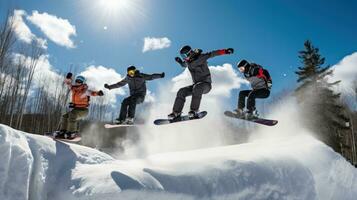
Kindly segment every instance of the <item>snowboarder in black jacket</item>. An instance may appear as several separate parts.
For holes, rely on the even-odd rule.
[[[129,66],[127,69],[127,76],[122,80],[115,84],[110,85],[106,84],[103,86],[108,89],[113,89],[121,87],[128,84],[130,92],[130,96],[124,99],[121,106],[120,113],[117,124],[133,124],[134,122],[135,113],[136,105],[144,102],[147,90],[146,85],[146,81],[160,78],[164,78],[165,74],[164,72],[159,74],[158,73],[149,75],[142,73],[138,70],[137,71],[135,66]]]
[[[168,115],[168,119],[174,119],[181,116],[182,110],[183,109],[186,97],[192,95],[192,97],[189,114],[189,118],[196,118],[199,111],[200,104],[201,100],[203,94],[207,94],[211,89],[211,82],[212,84],[211,76],[207,61],[208,59],[216,56],[228,54],[231,54],[235,51],[231,48],[219,50],[217,50],[203,54],[201,49],[193,49],[187,45],[181,48],[180,53],[182,59],[178,57],[175,58],[176,62],[185,68],[187,67],[192,77],[193,84],[189,86],[181,88],[177,93],[172,113]]]
[[[244,74],[245,78],[251,83],[252,90],[244,90],[240,91],[239,95],[238,104],[238,109],[234,110],[237,115],[241,117],[245,117],[248,119],[253,119],[258,117],[255,111],[255,98],[269,98],[270,92],[272,85],[272,80],[270,75],[268,71],[261,66],[257,64],[253,63],[249,63],[249,62],[245,60],[241,60],[237,65],[240,72]],[[247,96],[247,112],[244,112],[245,102]]]

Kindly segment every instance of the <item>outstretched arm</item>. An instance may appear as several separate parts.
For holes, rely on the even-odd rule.
[[[207,57],[207,59],[217,56],[229,54],[233,54],[234,53],[234,49],[232,48],[227,48],[229,49],[224,49],[216,50],[203,54],[203,55]]]
[[[115,84],[110,85],[106,84],[105,83],[104,87],[110,90],[111,89],[119,88],[126,85],[127,84],[127,80],[125,77],[124,79]]]
[[[148,74],[141,73],[141,76],[143,76],[145,80],[152,80],[162,78],[164,78],[165,74],[164,72],[160,73]]]
[[[64,81],[64,82],[68,87],[70,90],[72,87],[72,78],[73,74],[70,72],[68,73],[67,73],[66,77]]]
[[[87,90],[88,95],[91,96],[103,96],[104,94],[102,90],[97,91]]]

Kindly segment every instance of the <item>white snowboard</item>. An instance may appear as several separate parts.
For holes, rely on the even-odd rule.
[[[133,124],[132,125],[126,124],[105,124],[104,127],[108,129],[122,127],[128,127],[137,126],[139,125]]]

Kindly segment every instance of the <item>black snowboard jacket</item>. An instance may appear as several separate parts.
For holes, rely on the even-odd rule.
[[[109,89],[119,88],[128,84],[130,92],[130,95],[140,95],[145,96],[146,94],[147,89],[146,85],[146,81],[162,78],[162,75],[160,74],[147,74],[141,73],[138,71],[136,71],[136,73],[133,78],[127,75],[124,79],[115,84],[109,85]]]
[[[264,89],[271,89],[268,87],[268,83],[272,83],[272,80],[268,71],[264,69],[263,68],[263,67],[257,64],[253,63],[252,62],[251,66],[248,71],[244,73],[244,75],[250,83],[253,90]]]
[[[201,82],[205,82],[212,83],[212,81],[210,71],[208,67],[208,62],[206,61],[210,58],[217,56],[226,54],[226,50],[217,50],[205,53],[200,53],[203,51],[199,49],[197,50],[197,55],[193,56],[193,58],[189,60],[181,61],[183,62],[177,62],[183,67],[187,67],[190,72],[194,84]]]

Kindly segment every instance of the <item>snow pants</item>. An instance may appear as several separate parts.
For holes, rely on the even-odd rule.
[[[78,130],[78,120],[85,118],[88,114],[88,108],[74,108],[69,112],[67,113],[62,116],[61,125],[60,131],[61,130],[65,130],[71,132],[79,131]]]
[[[145,96],[145,94],[134,94],[126,98],[122,101],[119,118],[117,119],[120,121],[124,120],[128,117],[130,118],[134,118],[135,116],[136,105],[144,102]]]
[[[207,82],[200,82],[190,86],[184,87],[180,89],[177,93],[177,94],[173,108],[173,112],[180,113],[182,112],[185,102],[187,96],[191,96],[192,94],[192,98],[190,108],[193,111],[198,111],[200,106],[201,100],[203,94],[207,94],[211,89],[212,88],[211,83]]]
[[[247,108],[248,112],[253,112],[255,109],[255,99],[258,98],[265,98],[269,97],[270,93],[270,90],[263,88],[264,89],[250,90],[246,90],[240,91],[239,96],[238,105],[238,109],[243,109],[245,106],[245,100],[247,96]]]

